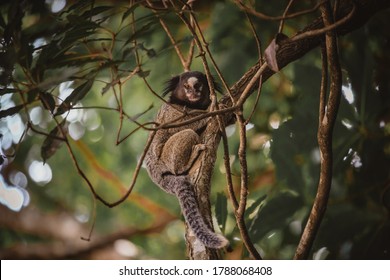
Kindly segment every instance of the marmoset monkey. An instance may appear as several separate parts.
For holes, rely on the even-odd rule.
[[[205,145],[201,143],[199,135],[206,127],[208,119],[206,118],[199,121],[183,126],[166,129],[160,129],[156,133],[146,156],[145,161],[148,172],[152,180],[165,191],[176,196],[178,198],[183,214],[188,225],[198,239],[206,246],[212,248],[220,248],[226,246],[228,243],[227,239],[221,235],[214,233],[205,223],[200,213],[193,186],[188,175],[190,169],[202,151],[206,149]],[[158,113],[156,119],[156,123],[161,124],[179,119],[183,114],[183,110],[200,109],[207,109],[211,102],[210,97],[210,92],[206,76],[200,72],[194,71],[192,72],[186,72],[169,80],[165,89],[164,88],[163,96],[171,93],[167,104],[163,104]],[[213,82],[218,90],[217,85]],[[186,119],[191,118],[187,116]]]

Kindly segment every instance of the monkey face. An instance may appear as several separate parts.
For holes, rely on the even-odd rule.
[[[196,109],[207,109],[211,102],[210,97],[210,92],[206,75],[200,72],[196,71],[190,71],[174,77],[170,79],[166,82],[166,86],[162,94],[164,96],[171,92],[169,100],[170,103],[185,106],[189,108]],[[212,78],[212,83],[217,91],[221,92],[220,87]]]
[[[197,77],[191,77],[184,81],[183,86],[186,97],[190,102],[198,102],[202,97],[203,99],[204,93],[202,92],[203,88],[203,83],[200,81],[199,81]]]

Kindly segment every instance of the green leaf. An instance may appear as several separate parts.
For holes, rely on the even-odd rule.
[[[75,79],[75,75],[77,74],[79,69],[75,67],[66,67],[68,68],[64,68],[56,70],[50,71],[50,75],[47,75],[44,80],[36,85],[36,88],[38,88],[40,92],[44,92],[49,91],[56,87],[63,82],[69,81],[73,81]]]
[[[124,60],[128,57],[127,56],[133,53],[135,52],[133,51],[137,48],[133,47],[129,47],[131,48],[127,48],[123,50],[122,55],[122,60]]]
[[[71,5],[67,10],[61,13],[68,13],[75,12],[77,13],[91,5],[95,1],[91,0],[86,0],[82,1],[76,1],[75,4]]]
[[[38,88],[34,88],[30,90],[27,93],[27,99],[28,103],[31,103],[35,101],[39,93],[39,89]]]
[[[71,104],[64,101],[65,102],[62,102],[60,106],[59,106],[54,114],[54,116],[57,116],[62,114],[68,111],[72,108]]]
[[[76,54],[70,53],[72,54],[65,54],[61,56],[53,62],[55,62],[49,66],[54,66],[55,68],[59,68],[65,66],[65,67],[74,66],[82,66],[88,63],[99,62],[104,62],[108,59],[102,56],[94,56],[87,54]]]
[[[0,119],[8,116],[11,116],[19,112],[24,106],[25,105],[19,105],[15,106],[5,110],[0,110]]]
[[[93,84],[94,80],[95,79],[90,79],[73,90],[71,94],[64,100],[58,108],[56,113],[55,114],[56,116],[62,114],[67,111],[75,104],[79,101],[83,99],[90,90]]]
[[[0,85],[4,86],[5,87],[12,81],[12,77],[14,69],[14,66],[17,60],[17,57],[15,49],[11,46],[9,46],[4,52],[0,52],[0,63],[2,70],[1,68],[0,75]]]
[[[90,10],[85,11],[81,16],[84,18],[88,18],[102,13],[107,11],[114,8],[112,7],[114,6],[97,6],[99,7],[95,7]]]
[[[72,28],[64,32],[58,43],[60,47],[60,53],[64,52],[75,45],[78,40],[85,38],[93,34],[95,29],[100,26],[94,22],[88,21],[78,16],[68,16],[68,20],[72,23]]]
[[[66,100],[74,104],[83,99],[90,90],[94,82],[94,79],[89,79],[89,80],[79,86],[75,89],[73,91],[70,95]]]
[[[28,39],[24,36],[21,36],[21,45],[18,54],[18,58],[20,65],[21,65],[26,68],[30,68],[31,66],[32,61],[33,45],[29,43]]]
[[[148,77],[151,71],[149,70],[145,71],[141,70],[142,71],[137,72],[137,75],[142,78],[144,78]]]
[[[250,215],[254,214],[258,207],[260,206],[267,196],[265,195],[262,196],[254,202],[251,206],[246,209],[245,214],[246,219],[248,219]]]
[[[65,118],[60,124],[50,131],[49,135],[46,137],[41,147],[41,156],[44,162],[55,154],[60,147],[62,143],[64,140],[62,132],[67,133],[67,124]]]
[[[147,51],[147,56],[150,58],[156,57],[157,55],[156,51],[152,48],[151,49],[147,49],[146,53]]]
[[[0,27],[2,27],[4,29],[6,26],[6,24],[2,15],[1,13],[0,15]]]
[[[75,32],[78,30],[85,30],[94,29],[100,26],[95,22],[87,19],[85,18],[87,17],[72,14],[67,16],[67,20],[69,21],[69,31]],[[81,39],[83,36],[83,34],[79,34]]]
[[[157,23],[153,21],[151,21],[144,25],[139,29],[135,31],[125,43],[124,45],[128,45],[131,42],[148,33],[153,25]]]
[[[109,90],[112,86],[114,81],[110,83],[108,83],[103,87],[101,91],[101,95],[103,95],[107,92],[109,91]]]
[[[266,234],[272,230],[281,229],[287,225],[291,218],[294,213],[302,207],[303,203],[300,197],[289,192],[284,192],[275,197],[274,197],[267,201],[265,205],[258,213],[253,220],[249,228],[250,233],[254,241],[258,241],[262,239]]]
[[[135,11],[135,10],[139,5],[138,3],[133,5],[125,12],[124,13],[122,17],[122,21],[121,19],[122,23],[123,23],[123,22],[129,15]]]
[[[22,20],[25,12],[23,10],[21,6],[18,1],[12,1],[10,7],[9,5],[8,14],[8,23],[4,30],[4,35],[3,37],[6,43],[10,42],[14,40],[18,40],[20,38],[15,38],[20,33],[22,26]]]
[[[224,193],[218,193],[215,207],[215,211],[218,224],[222,232],[224,233],[226,225],[227,215],[228,215],[227,206],[227,199]]]
[[[62,53],[66,51],[65,49],[61,50],[59,47],[58,42],[54,40],[49,44],[45,45],[42,49],[40,53],[35,66],[32,71],[34,77],[38,80],[43,80],[44,73],[47,69],[54,68],[48,64],[57,56],[61,56]]]
[[[40,100],[44,108],[48,110],[52,113],[54,112],[55,106],[55,102],[54,97],[50,94],[45,92],[41,92],[39,95]]]
[[[1,88],[0,91],[0,96],[11,93],[17,92],[17,89],[11,88]]]
[[[103,95],[108,92],[111,88],[111,87],[115,86],[118,82],[119,81],[115,80],[111,82],[106,84],[102,89],[101,94]]]

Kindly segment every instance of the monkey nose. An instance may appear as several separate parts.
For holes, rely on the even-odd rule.
[[[192,88],[188,89],[188,94],[195,95],[196,96],[200,95],[200,92],[194,88],[190,87]]]

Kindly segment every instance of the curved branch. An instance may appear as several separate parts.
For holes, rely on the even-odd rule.
[[[317,10],[321,4],[322,4],[327,0],[323,1],[322,1],[317,4],[312,8],[307,10],[301,11],[295,13],[289,14],[288,15],[285,13],[281,16],[270,16],[263,13],[257,11],[247,6],[240,0],[235,0],[236,5],[242,10],[264,20],[268,20],[275,21],[289,19],[301,16],[307,14],[311,13]]]
[[[322,51],[327,60],[323,64],[323,78],[321,84],[320,114],[318,133],[318,142],[320,150],[321,160],[320,175],[317,193],[314,202],[310,215],[295,254],[294,259],[307,259],[327,207],[331,186],[333,162],[332,139],[333,129],[337,115],[341,95],[342,77],[338,54],[337,44],[337,40],[335,32],[329,32],[326,36],[325,44],[326,48],[326,52]],[[331,7],[329,2],[321,6],[322,16],[326,27],[332,25],[333,20]],[[324,104],[327,75],[326,71],[330,72],[330,88],[329,97],[326,105]]]
[[[247,142],[245,122],[241,109],[236,115],[237,120],[239,128],[240,143],[238,152],[241,169],[241,184],[240,199],[239,203],[238,208],[235,209],[235,213],[238,227],[240,231],[244,244],[253,258],[258,260],[262,259],[259,253],[254,246],[249,236],[249,233],[246,226],[244,216],[246,208],[247,203],[248,189],[248,173],[246,155],[246,140]]]
[[[295,41],[303,39],[308,37],[321,35],[326,33],[327,32],[334,30],[338,27],[344,24],[350,20],[355,12],[356,8],[356,7],[352,2],[352,8],[348,15],[336,22],[319,29],[307,31],[298,35],[295,36],[291,39]]]

